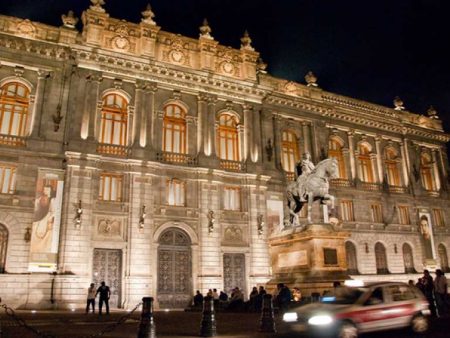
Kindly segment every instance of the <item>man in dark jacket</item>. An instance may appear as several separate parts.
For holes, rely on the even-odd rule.
[[[106,314],[109,315],[109,299],[111,294],[109,286],[106,286],[105,282],[103,281],[102,280],[101,285],[97,290],[96,295],[97,297],[97,294],[100,294],[99,303],[99,315],[102,315],[102,311],[103,303],[105,303],[106,309]]]

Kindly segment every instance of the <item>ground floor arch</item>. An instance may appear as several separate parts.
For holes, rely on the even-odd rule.
[[[192,298],[193,291],[192,274],[192,259],[191,240],[188,234],[184,230],[175,227],[171,227],[164,230],[160,235],[158,239],[157,262],[157,300],[160,308],[186,308],[189,304]]]

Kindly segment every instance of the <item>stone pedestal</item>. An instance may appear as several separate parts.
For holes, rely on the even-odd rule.
[[[312,292],[317,292],[321,293],[325,290],[330,290],[333,286],[333,281],[343,281],[350,278],[347,273],[347,267],[345,247],[345,240],[349,237],[350,233],[343,231],[333,229],[332,225],[328,224],[309,224],[305,229],[296,228],[285,230],[278,236],[271,238],[269,242],[270,248],[272,271],[273,277],[266,286],[270,290],[276,289],[277,283],[283,283],[290,288],[296,287],[300,288],[303,296],[310,296]]]

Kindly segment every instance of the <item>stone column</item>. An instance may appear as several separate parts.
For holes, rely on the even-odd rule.
[[[86,77],[85,80],[84,94],[83,105],[83,110],[81,126],[80,135],[82,139],[87,139],[88,135],[89,121],[89,99],[91,86],[91,82],[92,82],[90,77]]]
[[[432,156],[433,168],[435,184],[436,189],[438,192],[441,188],[441,182],[438,165],[437,151],[439,151],[436,149],[432,149],[431,152]]]
[[[144,82],[138,80],[135,84],[135,98],[134,107],[135,115],[133,121],[133,129],[132,146],[135,142],[135,136],[138,135],[138,142],[142,147],[142,129],[146,124],[146,120],[144,116],[143,109],[145,102],[145,96],[142,90],[146,87]],[[145,147],[145,135],[144,138],[144,143],[143,147]]]
[[[253,146],[252,138],[253,134],[252,113],[253,108],[252,106],[248,104],[244,104],[243,106],[244,120],[244,147],[243,156],[242,160],[245,161],[250,158],[249,157],[249,153],[251,156],[251,148],[252,150]]]
[[[214,135],[215,129],[214,131],[215,121],[215,106],[217,101],[216,97],[211,96],[208,98],[207,109],[208,107],[207,118],[207,123],[205,124],[206,128],[206,134],[205,153],[207,156],[216,155],[216,153]]]
[[[381,183],[382,183],[384,179],[384,175],[382,163],[381,144],[381,137],[377,135],[375,138],[376,156],[377,167],[379,180],[377,181]]]
[[[197,126],[197,154],[206,154],[205,149],[206,151],[207,137],[206,139],[207,129],[207,111],[208,107],[206,94],[200,93],[197,98],[198,99],[197,103],[198,107],[197,112],[197,117],[198,121]]]
[[[356,170],[355,159],[354,140],[354,132],[352,131],[348,131],[347,133],[348,137],[349,153],[350,175],[352,180],[354,180],[356,177]]]
[[[261,126],[261,112],[260,110],[256,110],[255,112],[254,110],[253,127],[254,125],[253,151],[254,155],[253,162],[262,162],[262,146],[261,141],[262,143]]]
[[[407,147],[406,138],[400,145],[400,149],[401,153],[402,161],[403,181],[404,185],[407,186],[409,185],[409,164]]]
[[[309,152],[311,155],[311,149],[309,128],[309,124],[306,122],[302,122],[303,143],[303,151],[304,153]]]
[[[91,84],[89,93],[88,104],[89,105],[88,109],[89,113],[88,134],[88,138],[95,141],[96,124],[97,120],[97,116],[99,93],[99,85],[102,80],[101,74],[90,75],[91,80]]]
[[[275,114],[274,114],[272,118],[273,119],[274,137],[273,143],[275,167],[278,169],[282,169],[281,164],[281,143],[280,126],[281,118]]]
[[[38,70],[37,75],[37,80],[36,91],[34,97],[34,103],[32,115],[32,119],[30,127],[31,137],[41,137],[41,130],[42,110],[44,90],[46,81],[49,75],[49,72],[42,70]]]
[[[143,113],[146,117],[146,121],[145,132],[146,146],[150,149],[154,149],[156,145],[155,134],[155,118],[156,114],[155,109],[155,94],[157,90],[157,83],[151,83],[146,86],[145,93],[146,98],[145,103],[144,113]]]

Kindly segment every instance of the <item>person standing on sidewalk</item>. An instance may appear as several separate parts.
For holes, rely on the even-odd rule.
[[[99,315],[102,315],[102,311],[103,303],[105,303],[106,309],[106,314],[109,315],[109,302],[110,294],[111,294],[109,286],[106,286],[105,282],[103,281],[102,280],[101,285],[97,290],[96,295],[99,294],[100,294],[99,303]]]
[[[89,289],[88,287],[87,301],[86,310],[86,314],[88,314],[90,305],[92,305],[92,312],[95,313],[95,303],[96,293],[95,284],[93,283],[91,283]]]
[[[436,273],[436,277],[434,281],[434,294],[436,302],[438,314],[441,318],[447,311],[447,281],[445,276],[441,269],[437,269],[435,273]]]

